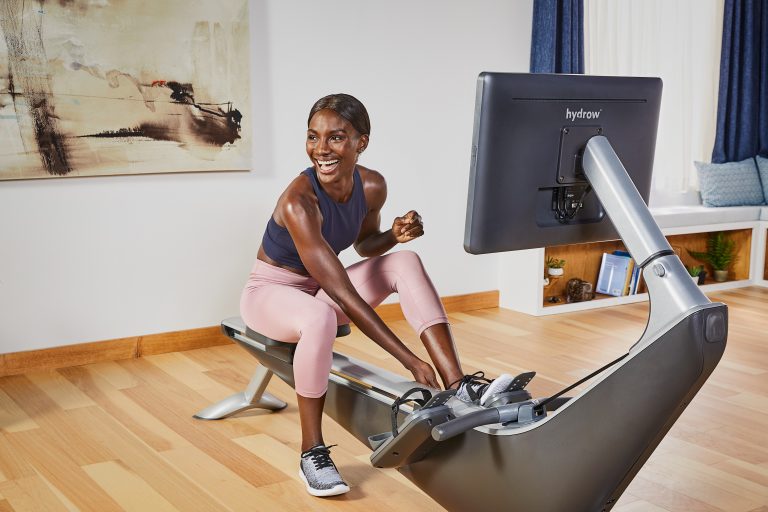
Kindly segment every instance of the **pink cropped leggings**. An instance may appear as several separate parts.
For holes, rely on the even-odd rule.
[[[240,308],[242,318],[250,328],[270,338],[281,341],[298,343],[294,357],[295,392],[304,397],[315,398],[325,395],[332,362],[332,353],[337,327],[350,321],[335,302],[320,288],[316,280],[271,265],[257,259],[241,297]],[[401,251],[364,260],[346,268],[348,276],[363,300],[374,308],[391,294],[397,291],[405,318],[419,335],[430,326],[447,322],[447,316],[438,295],[417,254],[410,251]]]

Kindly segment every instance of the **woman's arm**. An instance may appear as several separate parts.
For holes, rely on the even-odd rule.
[[[362,332],[391,354],[413,374],[416,381],[439,389],[435,373],[429,364],[421,360],[400,341],[375,312],[359,295],[352,284],[341,262],[322,236],[322,217],[315,199],[304,193],[290,191],[278,204],[279,216],[291,235],[300,257],[306,269],[333,301],[337,303],[346,316],[354,322]]]
[[[380,231],[381,210],[386,200],[387,194],[386,182],[382,175],[375,171],[363,169],[363,175],[365,195],[369,210],[362,223],[359,235],[354,245],[359,255],[365,257],[375,257],[383,254],[399,243],[404,243],[423,235],[423,225],[419,214],[412,210],[405,215],[394,220],[392,228],[384,232]]]

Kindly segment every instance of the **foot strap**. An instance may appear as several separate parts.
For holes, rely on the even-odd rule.
[[[394,437],[398,435],[398,430],[397,419],[400,406],[408,401],[412,401],[423,407],[432,397],[432,393],[428,389],[417,387],[415,387],[410,389],[405,393],[394,401],[392,408],[391,420],[392,424],[392,436]],[[409,398],[416,393],[422,393],[422,399],[413,398]]]

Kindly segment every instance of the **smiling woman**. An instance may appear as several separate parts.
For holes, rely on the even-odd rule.
[[[380,173],[357,164],[360,155],[369,144],[370,122],[365,106],[349,94],[334,94],[318,100],[310,111],[305,149],[312,164],[288,185],[281,195],[266,228],[257,259],[241,297],[240,314],[248,327],[270,338],[297,344],[293,364],[302,433],[301,475],[310,494],[317,496],[339,495],[349,490],[333,463],[322,435],[321,422],[337,327],[353,321],[362,332],[401,362],[419,384],[440,389],[433,367],[410,351],[373,310],[389,295],[398,292],[404,316],[419,335],[446,388],[457,388],[457,398],[483,403],[486,397],[511,384],[512,376],[504,375],[492,382],[474,377],[464,377],[444,308],[418,256],[410,250],[384,254],[398,244],[408,242],[425,234],[420,216],[414,210],[394,219],[391,230],[380,231],[381,211],[387,196],[386,182]],[[360,256],[368,258],[345,269],[337,255],[352,244]]]

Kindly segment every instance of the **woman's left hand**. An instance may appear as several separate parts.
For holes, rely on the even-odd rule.
[[[403,216],[395,218],[392,227],[392,232],[395,238],[398,243],[405,243],[421,236],[424,234],[424,229],[421,217],[416,211],[412,210]]]

